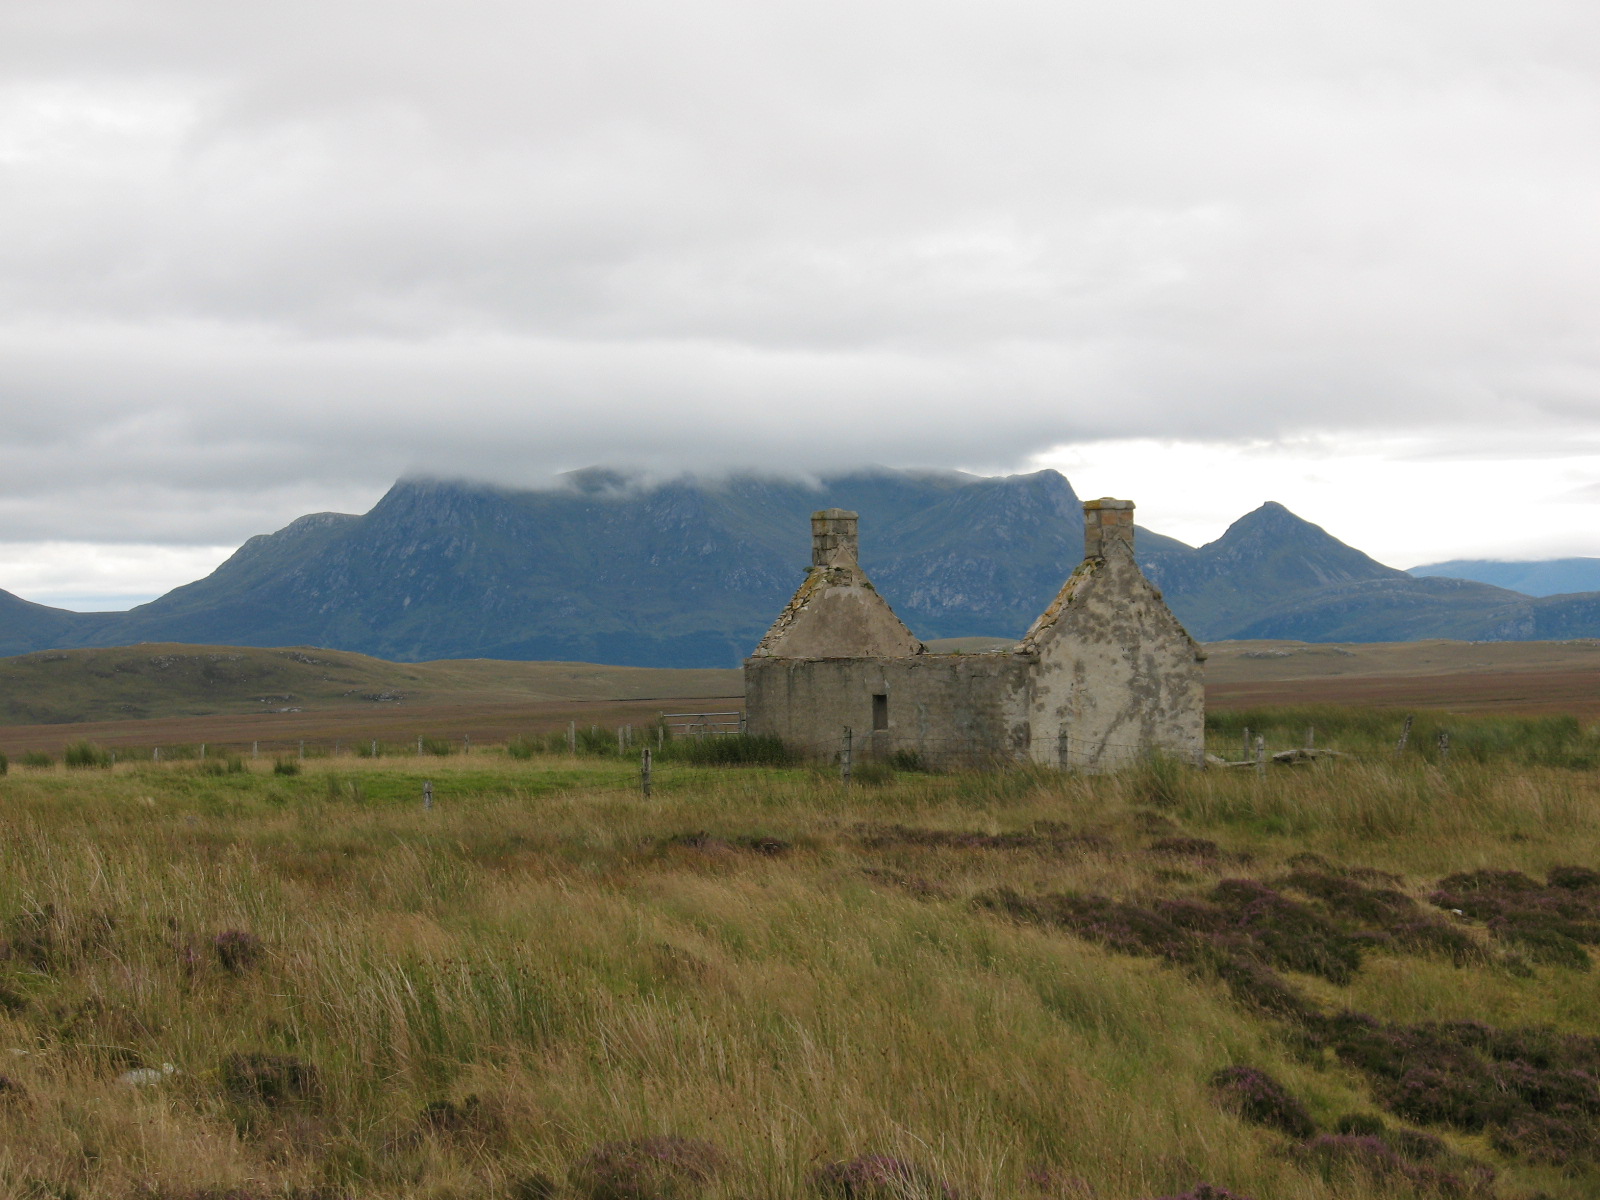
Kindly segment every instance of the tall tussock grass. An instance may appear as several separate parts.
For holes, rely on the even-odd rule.
[[[1580,1115],[1595,1023],[1588,958],[1600,944],[1600,780],[1580,769],[1501,758],[1360,756],[1271,771],[1197,770],[1158,760],[1122,774],[895,772],[869,788],[790,762],[759,738],[667,741],[649,800],[639,794],[635,761],[568,753],[564,737],[517,753],[306,760],[297,774],[147,763],[101,772],[13,772],[0,786],[0,1194],[105,1200],[285,1197],[468,1198],[928,1197],[1127,1200],[1230,1195],[1274,1200],[1470,1196],[1571,1200],[1600,1193],[1587,1123],[1536,1098],[1563,1053]],[[1444,1074],[1424,1107],[1394,1061],[1420,1054]],[[1522,1087],[1517,1105],[1479,1108],[1500,1087]]]

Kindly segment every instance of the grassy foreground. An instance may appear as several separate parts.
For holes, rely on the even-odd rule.
[[[265,761],[214,774],[196,762],[124,763],[113,769],[11,769],[0,798],[0,1195],[87,1199],[531,1198],[936,1197],[1133,1200],[1213,1187],[1258,1200],[1411,1196],[1591,1197],[1598,1194],[1595,982],[1586,967],[1600,878],[1551,868],[1600,868],[1600,780],[1592,771],[1474,753],[1439,762],[1377,753],[1268,774],[1154,768],[1115,777],[881,774],[850,787],[806,767],[661,766],[649,801],[624,760],[486,752],[443,759],[319,759],[281,776]]]

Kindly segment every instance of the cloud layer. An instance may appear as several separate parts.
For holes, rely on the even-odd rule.
[[[1561,0],[1357,0],[1332,6],[1139,0],[1124,4],[856,0],[754,5],[723,0],[548,2],[19,0],[0,19],[0,411],[0,515],[6,539],[226,545],[318,508],[364,508],[397,474],[418,470],[529,484],[595,461],[677,470],[735,466],[805,471],[864,462],[1014,469],[1054,446],[1149,437],[1222,444],[1327,435],[1421,439],[1442,455],[1484,443],[1536,455],[1595,442],[1600,393],[1600,9]]]

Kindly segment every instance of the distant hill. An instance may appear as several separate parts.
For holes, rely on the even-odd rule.
[[[1525,562],[1486,560],[1454,560],[1411,568],[1408,573],[1417,577],[1445,577],[1472,580],[1538,597],[1600,590],[1600,558],[1579,557]]]
[[[0,655],[54,648],[168,642],[247,646],[325,646],[399,662],[465,658],[691,667],[733,667],[747,654],[802,578],[809,559],[809,513],[835,505],[862,513],[862,559],[877,586],[922,638],[1018,638],[1082,556],[1082,506],[1068,481],[1054,470],[992,479],[955,472],[865,470],[809,482],[748,476],[642,485],[618,473],[596,469],[573,474],[550,490],[514,490],[460,482],[401,480],[366,515],[315,514],[248,541],[212,574],[125,613],[70,613],[0,594]],[[1140,529],[1137,556],[1197,638],[1292,638],[1309,641],[1390,641],[1434,637],[1522,640],[1600,635],[1600,593],[1537,598],[1479,581],[1415,576],[1377,562],[1270,501],[1200,548]]]
[[[0,659],[0,726],[353,709],[388,711],[471,701],[475,704],[528,704],[546,701],[597,701],[728,696],[743,686],[737,671],[712,669],[658,670],[579,663],[534,663],[470,660],[397,664],[357,654],[306,647],[269,649],[216,645],[144,644],[102,649],[53,650]]]

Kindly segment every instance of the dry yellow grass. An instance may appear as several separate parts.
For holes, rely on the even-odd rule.
[[[873,1152],[915,1161],[968,1196],[1127,1199],[1175,1194],[1204,1179],[1260,1200],[1348,1200],[1409,1193],[1390,1184],[1327,1181],[1296,1166],[1281,1136],[1247,1125],[1209,1101],[1206,1078],[1229,1063],[1262,1066],[1301,1096],[1322,1124],[1375,1106],[1363,1077],[1328,1060],[1310,1063],[1281,1026],[1242,1009],[1214,979],[993,915],[971,902],[996,888],[1150,898],[1196,894],[1229,870],[1268,878],[1301,851],[1398,872],[1416,896],[1441,874],[1485,865],[1541,872],[1557,862],[1600,866],[1600,786],[1591,772],[1376,759],[1279,774],[1146,772],[1117,777],[911,775],[850,790],[812,769],[662,767],[654,801],[637,796],[629,762],[478,755],[435,760],[311,760],[300,775],[204,774],[193,763],[11,772],[0,785],[0,1070],[20,1087],[0,1100],[0,1191],[44,1197],[279,1196],[298,1186],[384,1200],[535,1196],[543,1178],[567,1197],[571,1167],[603,1142],[672,1133],[716,1143],[729,1165],[702,1193],[711,1198],[811,1196],[818,1165]],[[1377,953],[1347,987],[1296,979],[1318,999],[1399,1021],[1462,1016],[1595,1033],[1590,977],[1551,967],[1532,975]],[[317,1089],[274,1105],[229,1090],[230,1054],[287,1055],[317,1070]],[[989,834],[1057,827],[1081,840],[1001,848],[862,838],[862,824]],[[1503,1160],[1508,1197],[1542,1188],[1565,1200],[1600,1192],[1600,1173],[1565,1174]],[[1236,860],[1191,863],[1150,853],[1155,837],[1209,837]],[[261,960],[230,972],[213,940],[230,929],[260,939]],[[127,1069],[176,1067],[148,1087],[118,1082]],[[1456,1147],[1495,1160],[1484,1139],[1447,1135]],[[425,1107],[446,1100],[460,1121],[429,1122]],[[436,784],[436,809],[419,807],[424,776]]]

